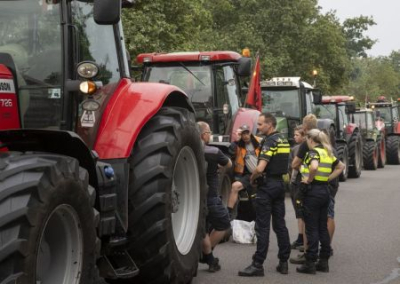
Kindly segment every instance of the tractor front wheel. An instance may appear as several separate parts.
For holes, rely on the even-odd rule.
[[[73,158],[50,154],[35,154],[3,153],[0,157],[0,213],[0,249],[0,283],[25,283],[29,284],[40,283],[81,284],[92,283],[96,282],[96,223],[98,212],[93,208],[95,201],[95,191],[88,183],[88,176],[87,171],[79,167],[78,161]]]
[[[392,135],[394,136],[389,136],[387,137],[386,146],[387,163],[389,164],[396,165],[400,164],[400,136],[398,136]]]
[[[339,144],[338,142],[337,147],[337,156],[341,162],[342,161],[345,165],[345,168],[339,177],[339,181],[341,181],[343,182],[347,180],[348,176],[349,166],[349,162],[348,149],[346,144],[341,143]]]
[[[377,143],[374,141],[367,141],[364,146],[363,149],[363,161],[364,169],[369,170],[376,170],[378,166],[378,159],[379,153]]]
[[[354,178],[359,178],[361,174],[362,166],[363,155],[362,138],[359,132],[355,132],[352,136],[348,144],[349,156],[350,161],[349,172],[349,177]]]
[[[128,237],[130,241],[128,250],[141,272],[134,281],[140,283],[189,283],[197,272],[201,241],[205,234],[205,209],[206,191],[204,151],[199,132],[192,113],[183,108],[173,107],[164,107],[144,126],[136,142],[130,158],[129,195],[128,199],[129,219]],[[131,279],[125,283],[132,283]]]
[[[378,168],[384,168],[384,167],[386,163],[386,144],[385,139],[383,136],[379,141],[378,143],[379,147],[379,153],[378,164]]]

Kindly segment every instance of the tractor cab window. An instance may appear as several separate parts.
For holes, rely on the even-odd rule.
[[[392,116],[393,122],[396,122],[394,123],[398,122],[399,116],[397,107],[392,107]]]
[[[60,128],[62,107],[62,35],[60,5],[59,1],[49,1],[41,0],[35,1],[28,0],[24,1],[0,1],[0,62],[6,65],[13,71],[15,83],[19,101],[19,110],[23,128]]]
[[[211,66],[187,65],[179,65],[175,66],[165,65],[153,65],[146,67],[144,81],[162,83],[174,85],[182,89],[188,96],[196,111],[196,119],[198,120],[205,121],[212,125],[212,116],[213,102],[211,76]]]
[[[392,124],[392,119],[391,115],[392,115],[390,107],[375,107],[375,110],[377,114],[377,118],[380,118],[384,120],[385,122],[386,127],[391,126]]]
[[[335,105],[331,104],[323,104],[321,105],[317,105],[314,109],[314,114],[315,114],[317,118],[326,119],[331,119],[335,121],[336,119],[336,110]]]
[[[281,89],[262,89],[262,93],[263,109],[264,112],[270,112],[277,116],[281,116],[296,118],[301,119],[300,115],[301,111],[300,97],[299,90]]]
[[[77,41],[74,62],[90,61],[95,62],[99,67],[99,73],[95,79],[102,81],[103,85],[119,82],[121,76],[120,73],[118,54],[115,40],[115,36],[113,26],[100,26],[95,23],[93,17],[93,4],[88,1],[74,1],[71,3],[72,15],[72,21],[74,25],[75,37],[76,35],[75,41]]]
[[[343,128],[348,125],[349,121],[348,122],[348,118],[345,112],[345,105],[341,105],[338,107],[339,117],[339,122],[341,126],[342,127],[344,127],[341,129],[345,129]]]
[[[310,91],[309,90],[306,94],[305,98],[306,106],[306,114],[310,114],[313,113],[314,109],[313,106],[314,106],[312,98],[312,92]]]
[[[373,114],[371,113],[367,113],[367,130],[371,131],[375,128],[374,127],[375,123],[374,125]]]

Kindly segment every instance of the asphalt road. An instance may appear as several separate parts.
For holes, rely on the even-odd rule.
[[[207,272],[207,265],[199,264],[198,276],[193,280],[192,284],[237,283],[259,283],[290,284],[294,283],[321,284],[400,284],[400,166],[386,166],[385,168],[374,171],[363,171],[360,179],[349,179],[341,184],[336,199],[336,230],[333,242],[334,255],[330,260],[330,272],[313,275],[300,274],[295,271],[296,265],[289,264],[289,275],[282,275],[276,272],[275,268],[278,262],[277,255],[277,247],[275,233],[271,233],[269,252],[264,266],[265,270],[265,277],[245,278],[237,276],[237,272],[251,263],[251,257],[255,250],[255,245],[246,245],[229,242],[221,244],[215,249],[215,254],[220,260],[223,269],[215,274]],[[291,239],[294,240],[297,236],[297,224],[289,197],[286,197],[286,220]],[[99,284],[106,283],[100,280]],[[291,253],[297,254],[298,250]]]
[[[198,274],[192,284],[229,283],[271,283],[278,284],[282,283],[337,284],[387,284],[400,283],[400,166],[386,166],[385,168],[374,171],[363,171],[360,179],[349,179],[341,184],[336,199],[336,230],[333,242],[334,255],[330,260],[330,272],[313,275],[305,275],[295,272],[296,265],[289,264],[289,275],[281,275],[274,270],[277,264],[277,247],[275,234],[271,233],[270,249],[264,266],[265,270],[265,277],[245,278],[237,276],[237,272],[251,263],[251,257],[255,250],[255,245],[245,245],[229,242],[219,245],[215,250],[215,255],[220,258],[222,270],[216,273],[207,272],[207,265],[200,264]],[[289,198],[286,198],[286,220],[290,235],[293,240],[297,237],[297,225]],[[299,252],[292,251],[292,255]]]

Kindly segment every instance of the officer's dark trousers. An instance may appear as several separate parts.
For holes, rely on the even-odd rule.
[[[285,195],[283,181],[279,180],[267,180],[265,184],[258,187],[256,202],[256,223],[255,227],[257,239],[257,249],[253,257],[254,261],[262,264],[266,258],[269,244],[270,226],[271,215],[272,217],[272,227],[277,236],[279,250],[278,257],[281,261],[287,261],[290,255],[290,250],[291,250],[288,230],[285,223],[285,202],[284,204]]]
[[[308,243],[308,248],[305,254],[307,260],[316,261],[318,257],[318,250],[319,242],[321,243],[320,258],[324,259],[328,259],[330,255],[330,239],[327,227],[327,214],[329,202],[329,194],[328,185],[316,184],[310,186],[304,199],[304,205],[307,211],[304,217],[306,234]]]

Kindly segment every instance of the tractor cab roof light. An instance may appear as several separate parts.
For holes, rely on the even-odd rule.
[[[210,61],[211,57],[210,55],[201,55],[200,58],[201,61]]]
[[[150,57],[144,57],[143,60],[144,63],[148,62],[152,62],[152,58]]]

